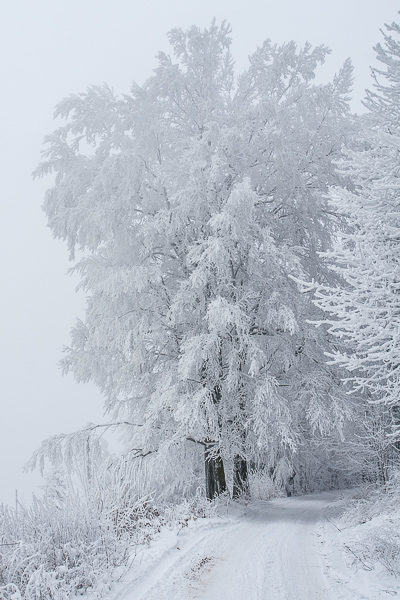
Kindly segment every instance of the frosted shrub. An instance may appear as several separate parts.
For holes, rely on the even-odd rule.
[[[161,525],[162,520],[151,498],[134,499],[131,494],[130,502],[120,506],[85,502],[76,495],[69,494],[60,508],[48,499],[41,501],[35,499],[31,509],[12,509],[2,506],[0,514],[0,529],[2,536],[0,550],[0,600],[35,600],[48,599],[61,600],[73,593],[79,594],[95,589],[99,595],[109,586],[116,568],[127,564],[134,544],[148,542]]]
[[[257,499],[264,500],[268,500],[274,497],[282,496],[282,490],[278,487],[270,476],[264,471],[260,471],[252,470],[249,474],[249,482],[250,494],[252,498]]]
[[[346,526],[356,525],[365,523],[382,514],[395,517],[400,505],[400,477],[399,473],[393,473],[390,479],[386,485],[378,487],[372,484],[361,486],[352,492],[351,497],[347,497],[344,510],[341,519],[342,523]]]
[[[137,545],[148,544],[163,525],[184,527],[193,519],[216,516],[223,497],[211,503],[205,499],[203,490],[198,490],[196,494],[178,504],[164,505],[156,503],[152,495],[139,497],[122,461],[106,461],[96,469],[96,474],[81,487],[72,485],[72,480],[65,476],[60,468],[49,478],[44,500],[35,499],[29,509],[0,506],[0,600],[65,600],[73,594],[95,593],[100,597],[109,590],[113,580],[129,567]]]
[[[367,485],[369,486],[363,486],[354,491],[350,497],[343,497],[344,509],[340,519],[343,526],[354,526],[366,523],[372,519],[377,513],[377,496],[378,492],[375,486]]]
[[[9,590],[15,585],[14,594],[18,592],[26,600],[48,598],[55,599],[67,597],[69,593],[77,593],[92,588],[104,569],[112,567],[116,557],[112,555],[115,544],[111,544],[106,557],[106,543],[111,541],[95,516],[78,499],[73,505],[70,501],[63,511],[47,503],[36,500],[31,509],[17,511],[3,507],[1,519],[2,540],[0,570],[0,582],[6,590],[3,594],[4,598],[12,598]]]
[[[171,504],[165,508],[165,518],[170,525],[187,526],[191,520],[195,520],[199,518],[209,518],[216,517],[218,514],[220,506],[230,498],[226,493],[221,495],[211,502],[207,500],[202,489],[200,487],[194,496],[184,499],[178,504]]]
[[[118,539],[128,536],[128,538],[134,538],[138,541],[143,542],[148,542],[151,538],[154,531],[160,531],[161,525],[165,522],[159,511],[155,506],[151,497],[147,497],[143,499],[139,498],[130,505],[127,503],[122,506],[115,506],[110,512],[110,521]]]
[[[368,552],[369,557],[380,563],[391,575],[400,576],[400,532],[399,534],[400,519],[396,519],[396,524],[393,522],[390,527],[385,527],[381,530],[377,531],[366,540],[365,548]]]
[[[348,549],[359,567],[370,570],[374,568],[376,564],[380,564],[392,575],[400,576],[400,516],[399,512],[400,500],[400,478],[399,473],[394,473],[386,485],[378,488],[370,485],[360,488],[353,493],[350,498],[345,499],[345,509],[340,519],[342,526],[347,528],[361,525],[357,535],[358,541],[351,544]],[[365,523],[365,531],[362,527]]]
[[[393,576],[400,576],[400,535],[399,533],[400,519],[396,519],[391,522],[390,526],[377,527],[360,541],[351,544],[351,546],[346,546],[346,548],[351,555],[354,564],[358,567],[365,570],[373,570],[378,563]]]

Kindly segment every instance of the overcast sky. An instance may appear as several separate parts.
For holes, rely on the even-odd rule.
[[[256,0],[204,0],[197,2],[186,0],[149,0],[142,2],[131,0],[0,0],[1,130],[1,164],[0,241],[2,257],[0,307],[1,330],[0,343],[1,372],[0,383],[0,502],[13,503],[18,488],[20,499],[27,502],[40,477],[23,475],[20,468],[44,438],[60,432],[70,432],[90,422],[103,422],[102,399],[94,387],[75,383],[71,377],[62,378],[57,366],[63,346],[69,343],[69,331],[77,316],[83,316],[84,298],[73,291],[77,282],[64,275],[68,267],[67,252],[62,243],[53,240],[40,208],[48,181],[32,182],[31,173],[39,161],[43,136],[54,129],[52,115],[55,104],[68,94],[85,90],[86,85],[107,82],[118,93],[128,93],[132,80],[143,83],[156,65],[155,55],[158,50],[169,50],[165,33],[173,27],[208,26],[214,16],[220,21],[226,18],[232,25],[233,49],[238,71],[244,70],[250,53],[267,38],[279,43],[293,39],[301,45],[307,40],[314,45],[326,43],[333,51],[322,74],[324,80],[330,79],[348,56],[355,66],[354,111],[360,112],[364,89],[370,86],[369,66],[375,63],[372,47],[381,39],[380,28],[396,19],[400,4],[394,0]]]

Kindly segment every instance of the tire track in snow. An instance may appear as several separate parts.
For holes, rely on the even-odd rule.
[[[320,539],[317,535],[317,527],[322,517],[322,513],[334,496],[330,493],[325,494],[279,499],[269,502],[259,502],[248,505],[244,517],[182,531],[177,549],[177,537],[171,533],[171,542],[168,548],[163,547],[161,555],[146,568],[141,577],[130,583],[115,596],[114,600],[319,600],[361,600],[363,596],[357,597],[343,586],[326,577]]]

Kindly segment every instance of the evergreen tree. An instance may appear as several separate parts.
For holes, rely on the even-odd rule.
[[[166,481],[175,480],[185,487],[193,481],[183,464],[196,465],[201,449],[206,471],[207,497],[223,492],[230,481],[236,495],[246,490],[249,460],[274,467],[297,450],[304,430],[323,434],[341,426],[345,410],[338,377],[323,361],[328,338],[307,323],[317,310],[308,297],[300,293],[290,276],[305,277],[330,276],[318,252],[327,249],[336,226],[325,198],[328,187],[341,182],[332,162],[339,158],[348,119],[347,95],[352,78],[349,61],[330,85],[311,85],[316,69],[329,52],[325,47],[297,49],[293,42],[276,47],[267,40],[250,58],[250,68],[235,79],[228,26],[212,24],[209,29],[172,30],[169,35],[175,59],[160,52],[156,72],[142,87],[133,84],[131,94],[118,100],[108,86],[90,87],[85,94],[72,95],[57,106],[56,116],[67,118],[68,123],[47,137],[48,148],[36,174],[56,173],[55,185],[47,192],[44,208],[54,235],[67,241],[72,260],[77,249],[81,255],[75,266],[88,297],[85,321],[76,324],[63,366],[80,381],[93,381],[105,395],[107,411],[125,421],[128,456],[155,458]]]
[[[376,45],[377,58],[384,65],[384,69],[373,69],[374,91],[368,91],[365,102],[368,112],[364,119],[365,126],[358,151],[349,152],[340,164],[341,171],[354,181],[354,191],[335,188],[331,194],[332,205],[346,217],[349,227],[347,234],[340,237],[333,252],[327,256],[332,262],[332,267],[342,279],[343,285],[321,286],[317,291],[317,305],[331,315],[327,320],[331,332],[341,340],[331,356],[331,362],[348,368],[352,391],[367,392],[372,402],[381,402],[393,407],[392,419],[398,414],[400,385],[400,354],[399,331],[400,306],[399,253],[400,231],[399,190],[398,186],[400,142],[399,111],[400,107],[400,27],[394,23],[383,34],[385,43]]]

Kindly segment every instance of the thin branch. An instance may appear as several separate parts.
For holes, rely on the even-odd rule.
[[[190,437],[187,437],[186,440],[189,441],[193,442],[194,443],[199,444],[205,447],[206,447],[206,443],[195,439]]]
[[[128,421],[120,421],[118,422],[106,424],[101,424],[93,425],[82,430],[83,431],[92,431],[98,428],[110,428],[115,426],[124,425],[134,426],[138,427],[142,427],[144,425],[142,424],[132,423]]]

